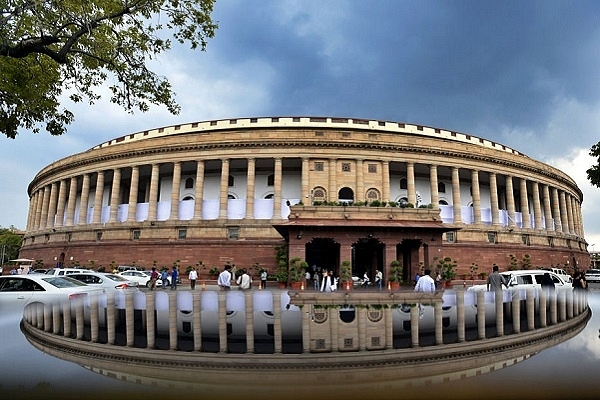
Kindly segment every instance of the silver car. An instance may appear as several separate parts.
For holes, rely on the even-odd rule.
[[[589,270],[585,272],[585,278],[587,282],[600,282],[600,269],[589,269]]]

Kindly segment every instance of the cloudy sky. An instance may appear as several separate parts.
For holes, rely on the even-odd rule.
[[[220,26],[205,53],[178,46],[151,65],[154,70],[171,80],[183,111],[176,117],[155,106],[149,113],[131,115],[103,101],[92,107],[66,105],[76,112],[76,121],[62,138],[22,131],[16,140],[0,139],[0,186],[5,205],[0,209],[0,226],[25,229],[28,205],[27,186],[39,170],[49,163],[126,134],[167,125],[215,119],[272,116],[331,116],[407,122],[462,132],[502,143],[568,173],[584,192],[583,210],[586,239],[600,248],[600,189],[589,186],[585,171],[596,161],[588,155],[590,147],[600,139],[600,1],[588,1],[386,0],[371,1],[257,0],[217,0],[213,18]]]

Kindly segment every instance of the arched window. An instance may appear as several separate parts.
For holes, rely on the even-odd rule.
[[[326,199],[327,193],[325,189],[321,187],[315,187],[312,192],[312,196],[314,201],[325,201]]]
[[[439,200],[439,205],[449,205],[449,204],[446,200],[442,199]]]
[[[265,194],[264,199],[271,199],[275,196],[273,195],[275,194],[271,193],[266,195]]]
[[[377,189],[371,188],[367,190],[366,195],[366,199],[369,201],[380,200],[380,193]]]
[[[353,202],[354,200],[354,193],[352,189],[348,187],[343,187],[345,188],[340,189],[338,193],[338,198],[340,201],[349,202]]]
[[[192,189],[194,186],[194,179],[192,178],[187,178],[185,181],[185,189]]]

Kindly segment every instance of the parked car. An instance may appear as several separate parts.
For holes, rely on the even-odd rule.
[[[10,275],[0,276],[0,315],[4,312],[21,310],[28,304],[36,302],[49,303],[71,299],[81,296],[85,296],[93,292],[104,293],[103,289],[90,286],[76,280],[61,276],[53,276],[45,274],[28,274],[24,275]]]
[[[600,269],[590,269],[585,272],[585,278],[587,282],[600,282]]]
[[[91,286],[103,288],[106,292],[119,291],[139,291],[139,283],[135,281],[129,280],[122,276],[110,273],[102,273],[89,271],[91,272],[69,274],[68,277],[78,280]]]
[[[79,268],[52,268],[46,272],[47,275],[62,276],[63,276],[76,273],[80,273],[89,272],[90,270]]]
[[[571,283],[572,281],[572,276],[568,274],[565,270],[558,268],[544,268],[544,270],[552,271],[553,272],[560,276],[565,282]]]
[[[571,287],[571,284],[563,279],[560,275],[548,270],[539,269],[537,270],[516,270],[501,272],[500,274],[506,278],[508,284],[508,288],[512,288],[525,289],[529,287],[541,288],[541,280],[544,274],[549,273],[554,283],[556,288],[567,287]],[[473,285],[466,290],[487,290],[487,284],[482,284],[480,285]],[[506,289],[504,285],[502,289]]]
[[[137,282],[141,286],[149,287],[151,278],[151,271],[126,270],[117,274],[129,280]],[[162,282],[160,278],[158,278],[156,283],[157,287],[162,285]],[[170,280],[169,278],[167,284],[170,285]]]

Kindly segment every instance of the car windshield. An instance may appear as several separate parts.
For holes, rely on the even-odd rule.
[[[86,286],[86,284],[79,281],[75,279],[64,277],[53,276],[53,277],[42,278],[44,281],[58,288],[66,288],[73,287]]]
[[[111,274],[105,274],[105,277],[111,280],[116,281],[128,281],[127,279],[122,276]]]

